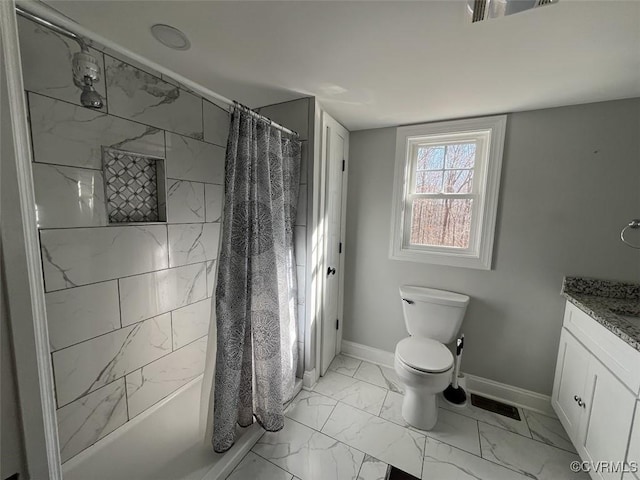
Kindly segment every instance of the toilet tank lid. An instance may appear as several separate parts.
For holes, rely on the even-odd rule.
[[[439,304],[462,307],[466,307],[469,303],[470,297],[466,295],[458,293],[418,286],[403,285],[399,287],[400,294],[403,299],[418,301],[422,301]]]

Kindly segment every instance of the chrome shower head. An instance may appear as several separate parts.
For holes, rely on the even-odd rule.
[[[103,101],[101,97],[98,93],[93,86],[92,81],[89,77],[85,77],[85,84],[82,88],[81,101],[82,106],[86,107],[91,108],[99,109],[103,107]]]
[[[93,86],[93,83],[99,81],[99,77],[100,69],[96,59],[89,52],[87,47],[83,45],[81,51],[75,54],[73,58],[73,77],[75,85],[82,89],[81,99],[81,103],[84,107],[100,109],[104,104],[102,98]]]

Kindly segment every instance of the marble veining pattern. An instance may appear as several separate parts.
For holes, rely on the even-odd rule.
[[[167,221],[170,223],[193,223],[205,221],[205,185],[201,183],[177,180],[167,180]]]
[[[222,213],[224,197],[224,187],[221,185],[209,184],[205,184],[206,221],[207,222],[222,222]]]
[[[131,373],[126,376],[127,397],[129,414],[132,418],[145,410],[183,385],[194,379],[204,371],[207,342],[206,337],[191,343]]]
[[[167,178],[202,182],[223,185],[224,179],[225,149],[219,146],[172,133],[166,132],[166,150]]]
[[[329,370],[349,376],[353,376],[359,368],[362,361],[348,356],[338,354],[334,359],[329,366]]]
[[[388,464],[377,459],[369,455],[365,455],[358,477],[358,480],[386,480],[386,475],[388,467]]]
[[[101,388],[90,394],[63,407],[57,411],[57,418],[61,457],[63,462],[67,460],[94,443],[98,440],[122,425],[128,420],[124,379],[120,379]]]
[[[203,138],[202,107],[200,98],[173,85],[117,59],[107,55],[105,59],[105,75],[109,97],[109,112],[122,117],[195,138]]]
[[[585,472],[572,472],[568,467],[572,461],[580,461],[578,455],[536,441],[487,424],[480,423],[479,429],[483,459],[484,458],[517,471],[531,478],[542,480],[588,479],[589,475]]]
[[[423,431],[409,425],[404,419],[401,412],[403,396],[395,392],[389,391],[385,400],[380,416],[388,420],[417,432],[459,448],[475,455],[481,455],[478,434],[478,421],[472,418],[450,411],[440,408],[438,412],[438,418],[436,426],[431,431]]]
[[[423,452],[424,452],[425,436],[363,411],[339,402],[324,426],[322,432],[348,445],[393,465],[419,478],[421,477]]]
[[[382,387],[386,394],[383,407],[377,416],[315,391],[301,391],[286,411],[287,421],[284,431],[265,434],[252,451],[302,480],[319,477],[314,472],[306,473],[305,467],[316,463],[323,450],[314,434],[320,432],[324,437],[337,441],[334,445],[356,449],[366,455],[351,460],[351,470],[341,465],[343,458],[325,456],[325,470],[339,468],[361,480],[383,479],[389,463],[423,480],[441,479],[520,480],[527,478],[587,478],[570,472],[569,462],[578,457],[562,443],[567,436],[557,419],[519,408],[522,421],[517,421],[471,406],[455,408],[441,401],[438,422],[432,431],[421,431],[407,425],[401,415],[402,395]],[[331,367],[347,366],[345,373],[355,373],[361,362],[341,354]],[[346,383],[332,381],[334,391],[353,385],[347,381],[367,383],[329,370],[324,378],[334,376],[346,379]],[[351,400],[366,406],[369,392],[361,388]],[[336,473],[321,478],[344,478]]]
[[[216,281],[216,261],[214,260],[206,263],[206,274],[207,292],[207,296],[210,297],[213,295],[214,288]]]
[[[466,416],[491,425],[499,427],[502,429],[509,431],[531,438],[531,434],[527,424],[524,418],[524,414],[522,408],[517,408],[521,419],[520,421],[501,415],[476,407],[469,402],[463,407],[452,406],[440,397],[439,406],[444,409],[449,410],[457,414]]]
[[[484,480],[520,480],[531,479],[532,477],[521,474],[480,457],[427,437],[426,442],[423,469],[423,479]]]
[[[227,480],[245,480],[250,479],[273,480],[291,480],[293,475],[289,473],[252,452],[248,453],[227,478]]]
[[[47,318],[50,345],[52,352],[120,328],[120,317],[117,282],[113,280],[80,287],[62,290],[45,294]]]
[[[107,222],[105,203],[105,194],[103,182],[103,174],[99,171],[52,165],[38,164],[33,164],[33,171],[37,217],[37,224],[39,228],[106,226]]]
[[[363,361],[354,375],[355,378],[383,387],[397,393],[403,393],[403,389],[395,372],[392,368],[382,366]]]
[[[203,101],[204,140],[222,147],[226,148],[229,128],[230,118],[228,111],[204,99]]]
[[[337,404],[337,400],[312,392],[303,390],[299,393],[285,412],[286,416],[318,431],[322,428]]]
[[[207,335],[209,329],[211,310],[211,298],[206,298],[203,300],[175,310],[171,313],[172,319],[173,349],[176,350],[192,342],[197,339]]]
[[[17,21],[20,44],[24,86],[27,91],[36,92],[80,105],[80,99],[81,89],[74,84],[72,74],[72,59],[74,54],[80,51],[79,45],[72,39],[65,37],[22,17],[18,16]],[[100,80],[94,83],[94,87],[105,103],[102,112],[107,110],[107,99],[105,93],[104,68],[104,55],[100,52],[90,47],[90,52],[96,59],[100,69]]]
[[[181,266],[169,269],[169,226],[150,224],[127,226],[107,225],[102,164],[103,146],[150,157],[170,157],[172,178],[168,223],[177,226],[218,222],[221,216],[225,149],[230,115],[171,79],[161,78],[160,73],[122,57],[109,49],[92,50],[101,66],[101,79],[95,87],[109,105],[99,111],[80,107],[80,91],[72,82],[70,59],[78,49],[76,43],[18,17],[24,78],[28,102],[37,196],[50,337],[59,409],[60,431],[64,441],[63,458],[68,459],[169,394],[202,372],[209,320],[202,302],[213,291],[219,225],[201,227],[203,249],[174,242],[172,255]],[[205,183],[209,194],[205,203]]]
[[[218,246],[220,230],[220,223],[201,223],[197,224],[168,225],[169,251],[169,258],[170,266],[173,267],[216,259],[218,251]]]
[[[578,277],[564,277],[562,293],[565,298],[621,339],[637,350],[640,350],[640,284],[591,279]],[[623,316],[638,317],[637,321],[631,321]]]
[[[401,415],[402,395],[383,387],[386,396],[383,408],[377,416],[313,391],[301,391],[286,411],[287,419],[285,429],[280,432],[266,433],[254,448],[254,452],[278,466],[296,478],[332,478],[383,479],[389,463],[423,480],[441,479],[520,480],[527,478],[587,478],[570,472],[569,463],[578,456],[560,447],[566,434],[556,419],[519,408],[522,420],[518,421],[473,407],[443,409],[441,404],[437,426],[430,431],[421,431],[407,425]],[[351,459],[326,455],[326,449],[313,432],[321,434],[325,442],[335,448],[352,448],[366,455]],[[316,472],[308,472],[307,467],[318,463],[323,454],[325,463],[323,472],[338,470],[346,473],[318,476]],[[355,403],[367,404],[368,391],[361,389],[353,399]],[[349,365],[350,360],[359,361],[343,355],[332,366]],[[331,371],[327,375],[334,375],[356,382],[367,383]],[[352,463],[350,468],[343,464],[343,460]],[[341,385],[347,389],[351,384],[347,382]],[[352,372],[357,368],[351,364]]]
[[[63,406],[171,352],[171,319],[169,313],[145,321],[95,338],[53,353],[54,377],[58,406]]]
[[[328,371],[317,383],[313,390],[319,393],[330,397],[373,414],[378,415],[382,407],[386,394],[386,390],[380,387],[334,372]]]
[[[285,426],[280,432],[266,432],[252,449],[252,451],[303,480],[354,480],[357,476],[359,467],[364,457],[363,453],[336,440],[290,419],[285,419]]]
[[[524,410],[525,417],[533,438],[544,443],[575,453],[575,449],[562,425],[558,419],[535,412]]]
[[[34,162],[63,165],[102,170],[102,146],[140,153],[163,157],[165,153],[164,132],[157,128],[130,121],[100,112],[46,97],[29,92],[29,109],[34,158]]]
[[[150,226],[133,226],[43,230],[40,235],[45,283],[46,291],[53,291],[156,270],[168,267],[166,226]]]
[[[122,320],[122,325],[126,326],[204,299],[206,295],[206,267],[205,263],[200,263],[119,279],[119,290]]]

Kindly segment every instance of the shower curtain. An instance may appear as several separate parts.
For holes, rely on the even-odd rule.
[[[296,334],[296,305],[297,291],[293,242],[293,231],[299,188],[301,144],[297,138],[291,138],[269,123],[236,106],[232,114],[226,155],[225,178],[225,201],[215,297],[215,319],[217,330],[216,364],[213,391],[213,427],[212,444],[215,452],[225,452],[235,441],[236,423],[243,427],[252,424],[254,417],[267,431],[277,431],[284,426],[283,405],[293,394],[297,361]]]

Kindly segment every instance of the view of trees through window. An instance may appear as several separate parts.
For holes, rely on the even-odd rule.
[[[412,199],[410,244],[415,245],[444,246],[448,247],[469,248],[473,200],[473,179],[476,147],[475,143],[468,143],[420,146],[416,150],[414,178],[411,195]]]

